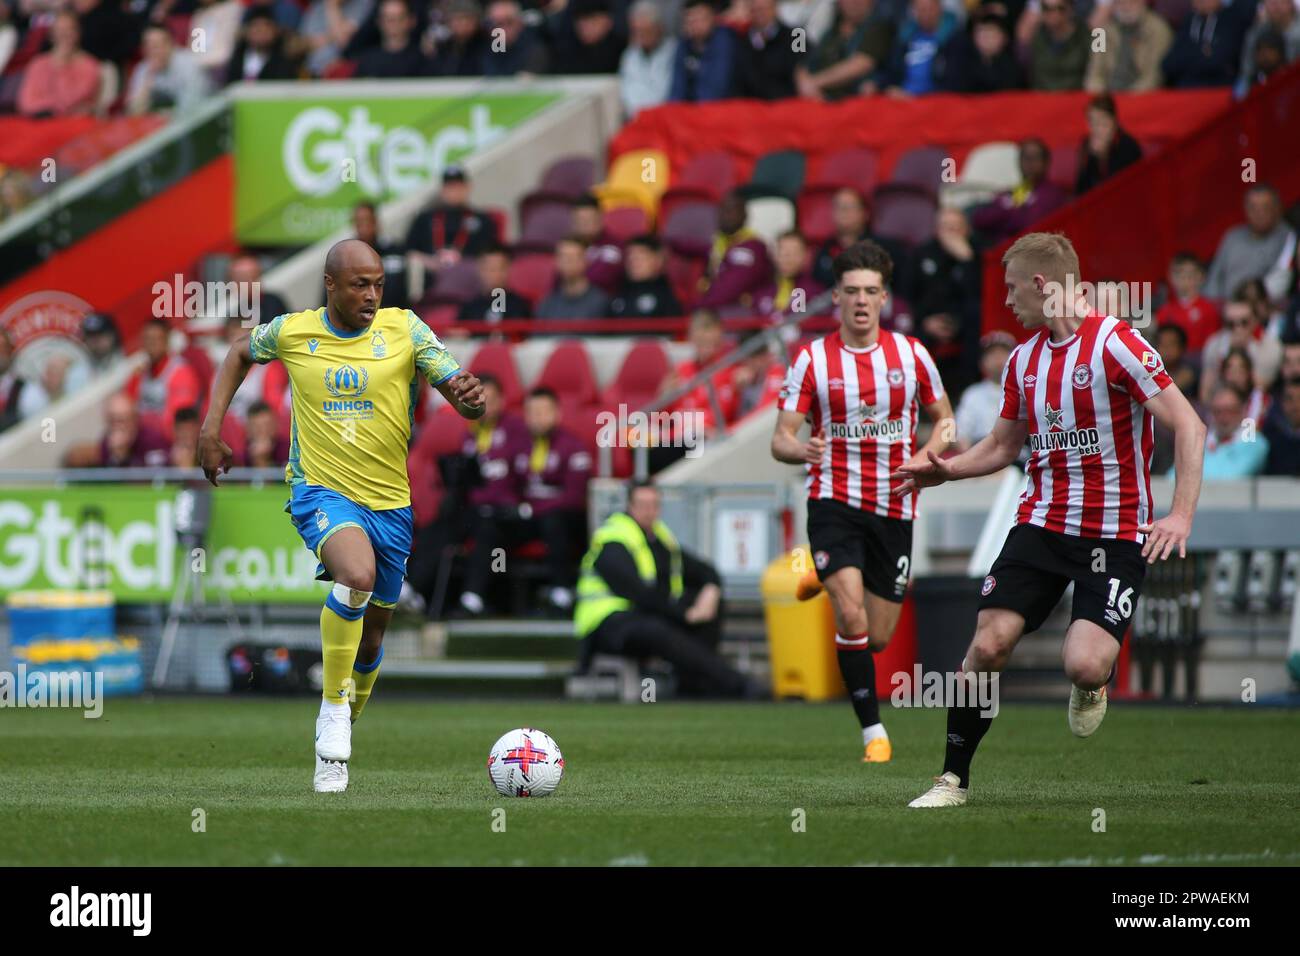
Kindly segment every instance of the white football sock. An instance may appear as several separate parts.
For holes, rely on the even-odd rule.
[[[882,723],[877,723],[862,729],[864,746],[872,740],[878,738],[888,738],[887,733]]]

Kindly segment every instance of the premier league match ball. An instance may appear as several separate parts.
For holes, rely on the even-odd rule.
[[[492,746],[487,763],[488,774],[497,791],[505,797],[542,797],[550,795],[558,787],[564,772],[565,761],[554,740],[544,732],[531,728],[519,728],[506,733]]]

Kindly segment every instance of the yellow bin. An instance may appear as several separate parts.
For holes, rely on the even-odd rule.
[[[796,597],[797,584],[804,573],[812,567],[811,549],[802,547],[778,557],[766,569],[760,582],[769,647],[773,694],[776,699],[795,697],[807,700],[826,700],[844,696],[845,688],[839,669],[834,644],[835,625],[829,599],[824,591],[811,601],[799,602]]]

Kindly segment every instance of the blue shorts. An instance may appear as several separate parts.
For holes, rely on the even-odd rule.
[[[412,542],[413,516],[411,507],[375,511],[353,501],[335,491],[314,485],[299,484],[292,486],[290,499],[285,508],[290,514],[296,529],[309,549],[320,559],[322,546],[336,531],[348,527],[359,527],[368,537],[375,556],[375,583],[370,603],[382,607],[393,607],[399,597]],[[317,564],[316,580],[332,580],[323,564]]]

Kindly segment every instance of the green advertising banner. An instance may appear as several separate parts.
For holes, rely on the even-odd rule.
[[[560,94],[480,94],[468,96],[392,96],[244,99],[235,102],[235,222],[238,241],[252,245],[301,245],[321,239],[349,223],[353,205],[364,198],[380,202],[406,193],[437,177],[445,166],[496,141],[513,128],[560,98]]]
[[[197,570],[208,593],[227,592],[234,601],[254,603],[321,603],[328,585],[314,580],[317,560],[303,544],[283,507],[288,498],[287,486],[256,487],[232,485],[212,489],[210,521],[204,545],[198,551],[180,548],[175,527],[177,486],[107,485],[75,485],[62,488],[4,488],[0,493],[0,598],[15,590],[76,588],[87,586],[87,569],[102,568],[107,578],[102,583],[120,603],[169,601],[179,575]]]

